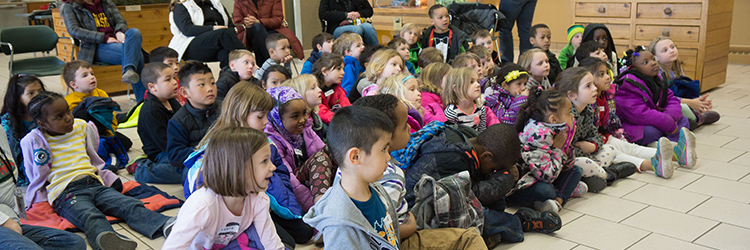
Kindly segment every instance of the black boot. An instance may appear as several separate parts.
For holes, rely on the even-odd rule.
[[[607,179],[608,185],[611,185],[614,181],[618,179],[625,178],[637,172],[637,167],[635,164],[627,162],[621,162],[619,163],[615,163],[607,167],[602,167],[607,173]]]
[[[589,177],[581,177],[581,179],[580,180],[584,182],[588,187],[588,192],[597,193],[601,191],[606,187],[608,183],[605,179],[598,176],[591,176]]]

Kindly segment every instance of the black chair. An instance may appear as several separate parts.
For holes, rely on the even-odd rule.
[[[45,25],[36,25],[32,26],[24,26],[7,28],[0,30],[0,47],[5,55],[10,55],[9,70],[10,74],[26,74],[40,76],[47,76],[60,74],[65,63],[61,60],[57,58],[57,44],[59,39],[69,39],[59,37],[52,28]],[[55,56],[46,56],[14,60],[16,54],[41,52],[45,54],[55,49]]]

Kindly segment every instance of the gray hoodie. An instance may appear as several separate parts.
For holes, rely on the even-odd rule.
[[[339,181],[335,181],[333,185],[309,211],[303,218],[304,222],[317,229],[322,234],[326,250],[372,249],[376,250],[387,249],[398,249],[390,244],[386,239],[377,234],[376,230],[372,227],[362,213],[342,188]],[[392,201],[389,197],[387,193],[379,183],[370,183],[370,186],[380,198],[389,214],[395,231],[395,235],[399,235],[398,222],[398,218]]]

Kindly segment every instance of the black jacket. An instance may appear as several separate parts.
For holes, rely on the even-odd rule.
[[[555,83],[558,75],[562,72],[562,69],[556,55],[550,51],[548,50],[546,51],[545,51],[547,56],[549,60],[550,67],[550,71],[548,77],[551,83]]]
[[[603,28],[607,34],[608,38],[608,43],[607,48],[605,51],[608,57],[612,57],[612,54],[617,55],[616,48],[611,34],[608,28],[604,24],[598,23],[592,23],[587,25],[585,29],[583,34],[581,43],[585,43],[585,42],[594,40],[593,37],[594,34],[593,31],[598,28]],[[620,67],[618,58],[608,58],[615,63],[616,69],[612,69],[615,73],[617,75],[618,70]]]
[[[225,66],[225,67],[221,69],[218,80],[216,81],[217,91],[217,100],[223,100],[231,88],[239,82],[240,78],[238,73],[231,70],[229,66]],[[248,81],[252,83],[262,87],[260,81],[252,76]]]
[[[462,31],[452,26],[449,26],[449,29],[453,31],[453,36],[450,42],[446,60],[445,59],[446,63],[451,63],[455,56],[464,52],[469,49],[469,36]],[[421,36],[418,40],[422,48],[426,48],[430,47],[429,45],[430,35],[434,29],[434,25],[424,29]]]
[[[328,24],[326,32],[332,34],[334,30],[338,27],[341,22],[347,19],[347,13],[353,11],[359,12],[362,18],[368,18],[373,16],[373,9],[368,0],[320,0],[319,9],[319,19],[326,20]]]
[[[217,100],[214,104],[206,109],[199,110],[193,107],[188,100],[185,106],[178,110],[168,122],[167,135],[167,149],[172,165],[177,165],[181,166],[183,162],[189,155],[203,138],[212,124],[218,117],[220,113],[221,101]]]
[[[151,161],[155,161],[157,155],[162,152],[167,152],[167,126],[169,121],[173,116],[181,107],[178,101],[174,97],[168,101],[173,111],[168,110],[161,102],[158,98],[150,93],[147,93],[139,113],[137,131],[143,145],[142,149]]]

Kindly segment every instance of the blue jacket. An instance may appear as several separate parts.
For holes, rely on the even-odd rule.
[[[266,192],[269,196],[271,202],[270,206],[272,211],[281,217],[288,220],[296,219],[300,219],[303,214],[302,209],[295,197],[290,180],[290,175],[287,168],[284,164],[282,159],[278,153],[275,145],[269,140],[271,147],[271,159],[276,168],[273,175],[269,180],[269,184]],[[184,161],[184,166],[189,168],[186,180],[183,185],[184,193],[186,199],[203,184],[202,173],[202,163],[204,148],[193,153]]]
[[[317,51],[311,51],[310,55],[306,61],[304,63],[301,72],[300,70],[300,74],[312,74],[312,68],[314,63],[322,56],[321,52]]]
[[[340,85],[346,92],[348,97],[349,92],[352,88],[359,76],[364,70],[357,59],[353,57],[349,56],[344,56],[344,62],[345,66],[343,79]]]

